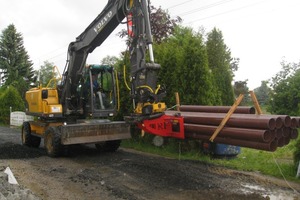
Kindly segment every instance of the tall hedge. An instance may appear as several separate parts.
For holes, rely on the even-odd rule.
[[[208,66],[208,61],[206,49],[202,35],[198,32],[194,32],[191,28],[183,27],[177,27],[173,35],[165,42],[155,46],[155,54],[156,62],[162,65],[159,75],[159,82],[166,85],[167,89],[167,96],[165,101],[169,107],[175,104],[175,92],[179,92],[180,98],[182,104],[192,104],[213,105],[218,101],[215,89],[212,83],[212,75]]]
[[[214,79],[214,84],[217,88],[219,97],[221,100],[220,105],[232,105],[234,101],[234,93],[232,85],[233,77],[233,72],[231,71],[231,67],[230,63],[232,59],[231,57],[231,53],[229,49],[226,45],[223,38],[222,32],[215,28],[208,34],[206,45],[208,57],[208,65],[212,72]]]

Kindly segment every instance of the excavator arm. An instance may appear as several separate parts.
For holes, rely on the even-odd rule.
[[[147,0],[109,0],[104,9],[88,27],[76,39],[76,41],[70,43],[68,50],[68,61],[63,74],[60,96],[60,102],[63,108],[63,116],[73,115],[78,116],[83,116],[84,104],[78,96],[78,88],[82,82],[83,73],[87,57],[94,49],[102,44],[105,40],[122,21],[126,16],[129,36],[129,49],[131,69],[130,70],[130,93],[133,103],[133,113],[125,118],[126,122],[134,123],[138,126],[146,131],[159,135],[176,137],[180,131],[178,138],[183,138],[183,120],[179,117],[165,117],[164,113],[166,106],[162,99],[165,95],[165,89],[157,84],[157,73],[161,66],[154,62],[154,57],[152,47],[153,42],[150,25],[149,13],[150,9]]]
[[[157,85],[157,72],[160,68],[160,65],[154,62],[154,57],[153,53],[152,46],[153,41],[151,32],[149,15],[148,6],[146,1],[136,1],[134,5],[139,4],[138,6],[134,6],[130,11],[127,18],[128,23],[132,25],[128,27],[129,32],[130,44],[129,53],[130,51],[131,73],[131,94],[133,98],[133,103],[135,110],[135,114],[140,115],[151,115],[155,113],[163,112],[165,109],[165,104],[160,100],[165,96],[165,92],[164,88]],[[150,59],[146,59],[147,51]],[[146,60],[150,60],[147,64]]]
[[[82,110],[82,104],[76,98],[77,89],[81,78],[83,74],[82,73],[89,53],[93,52],[94,49],[102,44],[106,39],[121,22],[124,19],[127,12],[130,8],[129,1],[125,0],[109,0],[107,4],[103,10],[85,30],[85,31],[78,36],[75,41],[69,44],[68,53],[68,57],[66,66],[63,74],[63,78],[61,88],[60,102],[63,106],[64,110],[63,113],[64,115],[77,114]]]
[[[82,104],[76,98],[77,90],[88,55],[97,47],[101,45],[105,40],[121,22],[127,16],[131,16],[131,19],[127,18],[127,22],[132,24],[132,33],[130,36],[130,53],[131,71],[130,75],[131,83],[131,92],[135,113],[147,115],[164,111],[165,105],[161,100],[165,92],[163,88],[157,85],[157,71],[161,66],[153,62],[154,58],[152,48],[152,39],[149,16],[149,9],[146,0],[109,0],[107,4],[103,10],[89,26],[76,39],[76,41],[70,43],[68,50],[68,60],[63,75],[61,90],[61,103],[64,109],[64,115],[76,114],[82,112]],[[149,52],[150,62],[146,63],[147,50]]]

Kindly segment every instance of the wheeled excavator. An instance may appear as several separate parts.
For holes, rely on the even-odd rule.
[[[75,41],[70,43],[68,49],[68,59],[60,82],[55,88],[38,86],[26,92],[26,100],[28,105],[27,114],[34,116],[35,120],[24,122],[22,128],[22,144],[33,147],[39,147],[42,137],[44,140],[45,148],[49,156],[54,157],[61,155],[65,147],[75,144],[95,144],[98,149],[106,151],[113,151],[117,150],[122,139],[131,138],[129,124],[135,124],[146,132],[165,137],[184,138],[183,129],[183,119],[179,116],[165,116],[166,105],[162,100],[165,95],[165,89],[157,84],[157,75],[160,65],[154,62],[149,15],[149,6],[147,0],[109,0],[103,10],[81,34],[77,37]],[[129,52],[130,56],[130,95],[132,99],[133,111],[131,115],[125,117],[126,121],[110,121],[111,117],[116,114],[118,101],[118,76],[112,65],[86,64],[87,57],[96,48],[102,44],[113,31],[126,18],[130,40]]]

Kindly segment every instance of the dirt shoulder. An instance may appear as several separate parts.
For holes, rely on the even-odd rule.
[[[21,187],[28,189],[38,198],[45,199],[134,199],[230,199],[261,199],[279,197],[283,199],[300,199],[299,194],[288,187],[283,181],[265,176],[255,173],[248,173],[215,166],[203,162],[171,159],[121,148],[116,153],[99,153],[93,145],[81,146],[74,146],[68,155],[55,159],[47,157],[42,146],[37,149],[28,148],[20,144],[20,130],[12,129],[5,127],[0,127],[0,161],[2,166],[9,166],[13,172]],[[300,191],[300,185],[291,183],[296,190]]]

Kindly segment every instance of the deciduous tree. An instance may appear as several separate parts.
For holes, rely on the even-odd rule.
[[[39,81],[42,86],[47,86],[47,85],[52,78],[56,76],[56,74],[54,70],[54,65],[55,67],[54,63],[48,62],[49,61],[44,61],[44,64],[40,66],[40,68],[38,72],[37,72],[39,77]]]
[[[267,110],[275,114],[285,114],[293,116],[300,116],[300,89],[299,91],[300,85],[300,63],[290,63],[282,62],[282,70],[275,75],[272,79],[272,83],[273,89],[270,95],[270,104]]]
[[[100,63],[102,64],[114,66],[116,65],[119,59],[115,56],[107,56],[103,58]]]
[[[167,39],[168,37],[174,33],[175,27],[183,20],[179,17],[171,18],[170,13],[169,15],[168,11],[162,9],[161,7],[157,8],[152,5],[151,4],[150,11],[151,9],[150,17],[151,29],[153,36],[154,40],[156,43],[160,43]]]
[[[176,26],[180,24],[182,20],[180,17],[171,18],[170,13],[169,15],[168,11],[162,9],[161,7],[157,8],[152,5],[150,7],[150,18],[151,30],[154,42],[159,44],[169,37],[171,35],[172,35],[174,31]],[[122,38],[128,35],[127,30],[123,29],[117,34]]]

